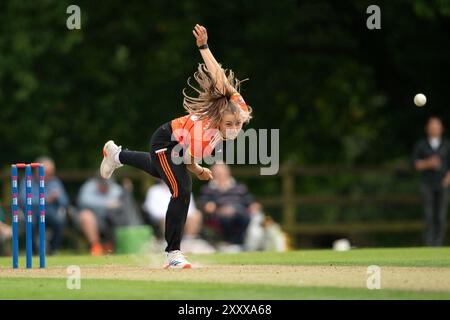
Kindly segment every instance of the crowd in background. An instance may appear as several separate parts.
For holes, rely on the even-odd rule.
[[[133,182],[129,179],[123,179],[120,184],[112,180],[105,180],[98,176],[91,177],[81,187],[75,200],[71,203],[62,182],[55,173],[55,165],[52,159],[45,157],[36,160],[44,164],[46,189],[46,224],[49,231],[48,244],[48,254],[56,254],[61,250],[64,237],[64,230],[70,228],[86,240],[87,245],[92,255],[99,255],[115,252],[115,231],[117,227],[147,224],[152,229],[159,242],[164,242],[165,214],[171,195],[168,186],[161,180],[149,188],[142,206],[136,204],[133,194]],[[255,201],[246,186],[233,178],[229,166],[222,164],[216,164],[211,167],[214,179],[202,186],[197,197],[191,196],[182,245],[184,252],[208,252],[223,251],[232,252],[260,250],[286,250],[287,242],[283,232],[265,213],[261,205]],[[413,166],[420,173],[421,179],[420,187],[424,208],[424,243],[428,246],[440,246],[444,245],[447,226],[448,191],[450,183],[450,142],[443,137],[444,127],[441,119],[437,117],[430,117],[425,128],[426,135],[416,143],[413,153]],[[12,232],[0,202],[0,253],[9,251],[4,244],[11,240]],[[34,221],[38,222],[38,179],[32,179]],[[23,179],[19,186],[19,206],[23,211],[25,204],[25,184]],[[22,229],[24,217],[20,214]]]
[[[48,238],[47,251],[49,255],[58,254],[63,248],[65,230],[69,229],[85,240],[87,249],[96,256],[115,252],[116,240],[116,229],[121,227],[147,225],[152,229],[156,241],[164,242],[165,215],[171,195],[168,186],[162,181],[158,181],[149,188],[142,206],[136,203],[133,194],[133,182],[127,178],[118,183],[114,179],[106,180],[99,176],[93,176],[82,184],[75,199],[70,200],[63,183],[56,174],[54,161],[46,156],[35,160],[44,164],[45,170],[46,227]],[[211,167],[215,179],[204,185],[196,198],[192,194],[181,248],[186,252],[205,253],[220,251],[235,252],[253,250],[277,250],[281,251],[286,249],[286,240],[278,225],[265,215],[260,204],[255,201],[245,185],[236,181],[231,174],[230,168],[224,164],[216,164]],[[39,196],[38,179],[32,179],[32,189],[34,221],[37,228]],[[4,222],[0,222],[0,241],[2,246],[12,238],[11,226]],[[25,182],[22,178],[19,183],[19,208],[24,211],[26,197]],[[24,217],[21,213],[19,223],[21,235],[24,231]],[[0,214],[0,221],[5,221],[5,217]],[[36,251],[38,242],[34,241]],[[34,237],[39,233],[34,232]]]

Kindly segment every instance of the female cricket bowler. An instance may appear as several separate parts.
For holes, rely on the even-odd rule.
[[[194,76],[198,86],[191,85],[188,78],[188,85],[198,93],[197,97],[188,96],[183,89],[183,106],[188,114],[165,123],[158,128],[153,134],[150,141],[150,152],[123,150],[111,140],[104,145],[103,152],[104,157],[100,168],[100,172],[103,178],[108,179],[116,169],[125,164],[140,169],[157,178],[163,179],[169,187],[171,192],[171,199],[167,209],[165,223],[165,231],[167,263],[165,268],[191,268],[191,264],[180,250],[180,245],[189,205],[192,188],[192,181],[189,172],[195,175],[200,180],[214,179],[210,170],[198,164],[203,158],[212,154],[216,145],[221,141],[236,138],[244,123],[248,123],[251,118],[252,109],[245,102],[239,92],[241,81],[236,79],[232,70],[224,70],[214,57],[208,47],[207,42],[208,38],[206,28],[197,24],[192,31],[205,64],[199,64],[198,69]],[[179,146],[182,161],[174,161],[174,146]]]

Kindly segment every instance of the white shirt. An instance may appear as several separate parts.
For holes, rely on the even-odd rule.
[[[431,137],[433,138],[429,138],[428,141],[433,150],[437,150],[439,147],[441,143],[441,139],[437,137]]]
[[[168,205],[170,201],[171,194],[169,188],[164,184],[159,183],[149,188],[147,192],[145,201],[143,205],[143,209],[153,218],[159,220],[165,218],[166,213]],[[188,212],[188,216],[194,213],[197,209],[195,205],[192,192]]]

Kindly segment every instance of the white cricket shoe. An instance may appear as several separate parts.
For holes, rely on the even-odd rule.
[[[182,253],[180,250],[175,250],[167,253],[167,263],[164,268],[167,269],[189,269],[193,266],[191,264]]]
[[[122,147],[115,144],[114,141],[110,140],[104,144],[103,153],[104,157],[101,164],[100,168],[100,172],[101,176],[105,179],[109,179],[115,170],[123,165],[117,162],[115,158],[117,154],[121,151]]]

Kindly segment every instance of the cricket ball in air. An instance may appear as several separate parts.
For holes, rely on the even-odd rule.
[[[415,105],[419,107],[423,107],[426,103],[427,100],[425,95],[421,93],[415,95],[414,100]]]

